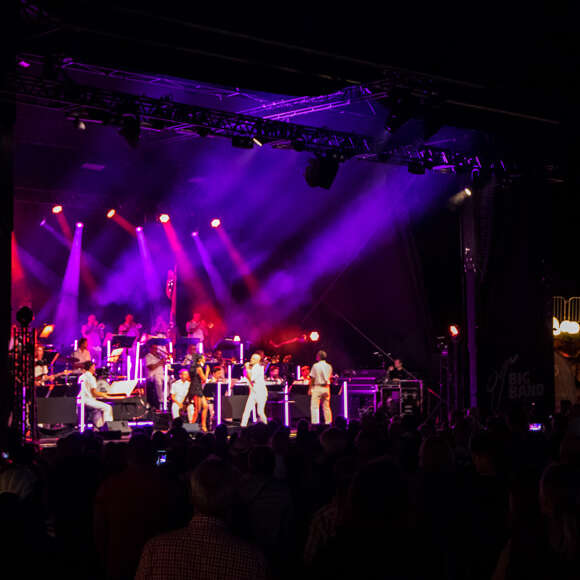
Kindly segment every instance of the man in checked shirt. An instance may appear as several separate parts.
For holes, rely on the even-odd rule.
[[[234,502],[235,492],[233,469],[220,458],[210,457],[199,465],[191,477],[192,498],[194,507],[194,515],[188,527],[155,537],[146,544],[142,554],[135,580],[182,580],[194,578],[198,580],[263,580],[267,578],[266,562],[259,550],[236,537],[228,530],[227,519]]]

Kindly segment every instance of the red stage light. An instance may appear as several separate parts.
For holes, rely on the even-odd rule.
[[[116,212],[116,210],[114,209],[110,209],[106,215],[107,215],[107,218],[111,218],[115,216]]]
[[[316,342],[320,339],[320,335],[318,331],[312,331],[309,336],[309,337],[312,342]]]
[[[166,223],[170,221],[170,216],[167,214],[161,214],[159,217],[159,221],[162,223]]]
[[[455,338],[459,336],[460,332],[460,330],[458,326],[456,325],[450,325],[448,330],[451,337]]]
[[[55,205],[54,207],[53,205],[52,212],[54,214],[58,214],[62,212],[63,211],[63,207],[60,205]]]
[[[211,227],[216,228],[218,228],[221,224],[221,220],[218,218],[216,218],[211,221]]]

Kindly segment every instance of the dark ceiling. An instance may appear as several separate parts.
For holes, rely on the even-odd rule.
[[[89,62],[286,94],[320,94],[357,82],[367,82],[381,78],[388,67],[398,67],[475,84],[483,96],[512,109],[558,118],[567,114],[566,105],[574,102],[572,88],[580,59],[579,44],[571,41],[575,20],[554,3],[533,3],[523,10],[520,3],[490,1],[485,3],[368,3],[363,5],[322,2],[252,3],[222,3],[126,1],[106,2],[40,0],[21,4],[26,7],[20,46],[21,50],[42,53],[58,52]]]

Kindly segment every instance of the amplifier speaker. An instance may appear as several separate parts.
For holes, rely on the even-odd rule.
[[[37,398],[37,422],[43,424],[77,424],[76,397],[51,397],[47,398]]]

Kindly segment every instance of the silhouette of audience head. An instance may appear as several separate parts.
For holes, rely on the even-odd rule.
[[[219,518],[224,518],[233,506],[235,495],[234,474],[231,466],[222,459],[212,456],[203,461],[193,472],[190,478],[191,491],[194,510],[198,513]]]

